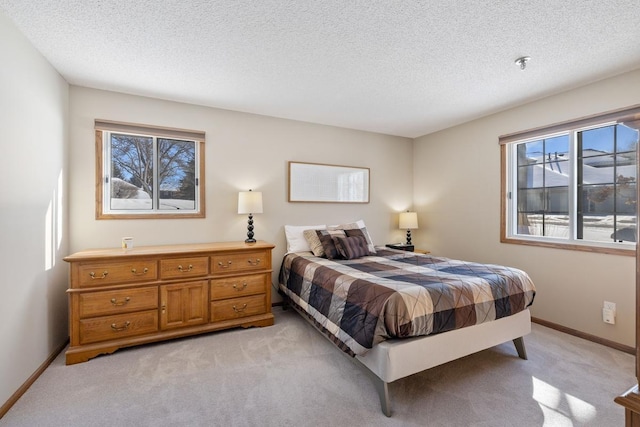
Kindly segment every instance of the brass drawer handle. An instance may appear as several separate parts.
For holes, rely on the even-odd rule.
[[[145,267],[141,273],[137,273],[137,269],[136,268],[132,268],[131,271],[132,274],[138,276],[146,274],[148,272],[148,268]]]
[[[112,305],[117,306],[121,306],[125,305],[130,301],[130,297],[125,297],[124,301],[118,302],[116,298],[113,298],[109,301],[111,301]]]
[[[184,269],[182,265],[178,265],[178,270],[184,273],[189,272],[193,270],[193,265],[189,264],[188,268],[186,269]]]
[[[254,261],[250,260],[248,260],[248,262],[251,266],[252,265],[256,266],[260,264],[260,260],[259,258]]]
[[[237,308],[235,304],[232,308],[236,313],[240,313],[244,312],[247,307],[247,304],[245,303],[242,308]]]
[[[102,276],[100,277],[96,277],[94,272],[93,271],[89,274],[92,280],[95,280],[104,279],[107,277],[108,273],[108,272],[106,269],[102,274]]]
[[[117,327],[115,323],[113,323],[111,324],[111,328],[115,331],[123,331],[128,329],[130,325],[130,321],[126,321],[123,326],[119,327]]]
[[[218,262],[218,265],[222,268],[228,268],[232,263],[232,261],[228,261],[226,266],[222,262]]]
[[[247,283],[245,281],[240,288],[237,284],[233,284],[233,288],[238,291],[242,291],[243,290],[247,287]]]

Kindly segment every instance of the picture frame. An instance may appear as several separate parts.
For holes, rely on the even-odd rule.
[[[369,203],[370,197],[370,168],[361,167],[289,161],[288,166],[288,202],[336,203]]]

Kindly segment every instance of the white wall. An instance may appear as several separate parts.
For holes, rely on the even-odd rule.
[[[403,138],[172,102],[73,86],[70,91],[70,222],[70,248],[72,252],[88,248],[119,247],[121,236],[133,236],[135,246],[142,245],[245,240],[248,216],[237,214],[237,192],[250,189],[263,192],[264,213],[254,216],[256,238],[277,244],[273,254],[274,266],[273,283],[277,282],[277,271],[286,248],[284,233],[284,224],[305,225],[364,220],[376,244],[402,240],[402,232],[397,229],[397,212],[410,208],[413,195],[411,165],[412,139]],[[206,219],[95,220],[95,164],[94,119],[103,119],[206,131]],[[368,167],[371,171],[371,202],[366,204],[287,203],[287,162],[291,160]]]
[[[417,139],[414,148],[414,204],[420,215],[420,229],[414,232],[414,241],[418,246],[431,249],[435,254],[483,262],[494,262],[522,268],[530,274],[536,284],[538,292],[532,310],[532,315],[551,322],[630,346],[635,346],[635,258],[630,256],[619,256],[500,243],[500,155],[498,136],[628,106],[640,104],[640,70],[544,99]],[[605,299],[617,303],[617,325],[609,325],[602,322],[601,308]]]
[[[0,188],[0,268],[2,275],[0,282],[0,400],[0,407],[67,338],[67,267],[61,259],[67,253],[66,172],[68,108],[68,85],[52,67],[32,46],[15,27],[11,21],[0,11]]]

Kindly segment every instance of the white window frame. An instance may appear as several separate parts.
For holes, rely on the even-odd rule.
[[[132,219],[205,218],[204,144],[204,132],[170,128],[163,128],[145,125],[96,120],[95,125],[96,133],[95,137],[96,145],[96,219]],[[195,143],[195,171],[196,185],[194,209],[175,210],[159,209],[157,202],[160,192],[159,192],[157,175],[153,178],[154,186],[154,197],[152,201],[152,209],[137,210],[129,209],[112,209],[109,202],[111,194],[111,165],[110,138],[112,133],[141,136],[153,138],[154,174],[158,173],[157,161],[157,139],[162,138],[181,140]]]
[[[576,135],[580,132],[591,129],[617,124],[632,124],[635,129],[640,128],[640,105],[544,127],[502,136],[499,139],[501,150],[501,242],[506,243],[528,245],[622,255],[635,256],[636,242],[602,242],[585,240],[576,238],[577,222],[577,160]],[[557,238],[546,236],[537,236],[518,234],[517,229],[517,175],[515,169],[517,165],[517,157],[516,146],[519,144],[553,137],[566,134],[569,138],[569,150],[571,154],[569,161],[570,178],[568,191],[570,196],[568,204],[569,216],[569,238]],[[636,154],[636,182],[640,179],[638,171],[638,154]]]

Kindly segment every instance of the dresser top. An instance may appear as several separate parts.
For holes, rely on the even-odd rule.
[[[201,253],[221,252],[230,251],[247,250],[245,251],[256,250],[273,249],[276,245],[263,241],[258,241],[254,243],[241,242],[219,242],[191,244],[160,245],[135,247],[131,249],[114,248],[94,249],[90,249],[77,252],[64,257],[65,261],[69,262],[100,259],[110,259],[122,257],[151,256],[174,255],[185,254],[189,255]]]

